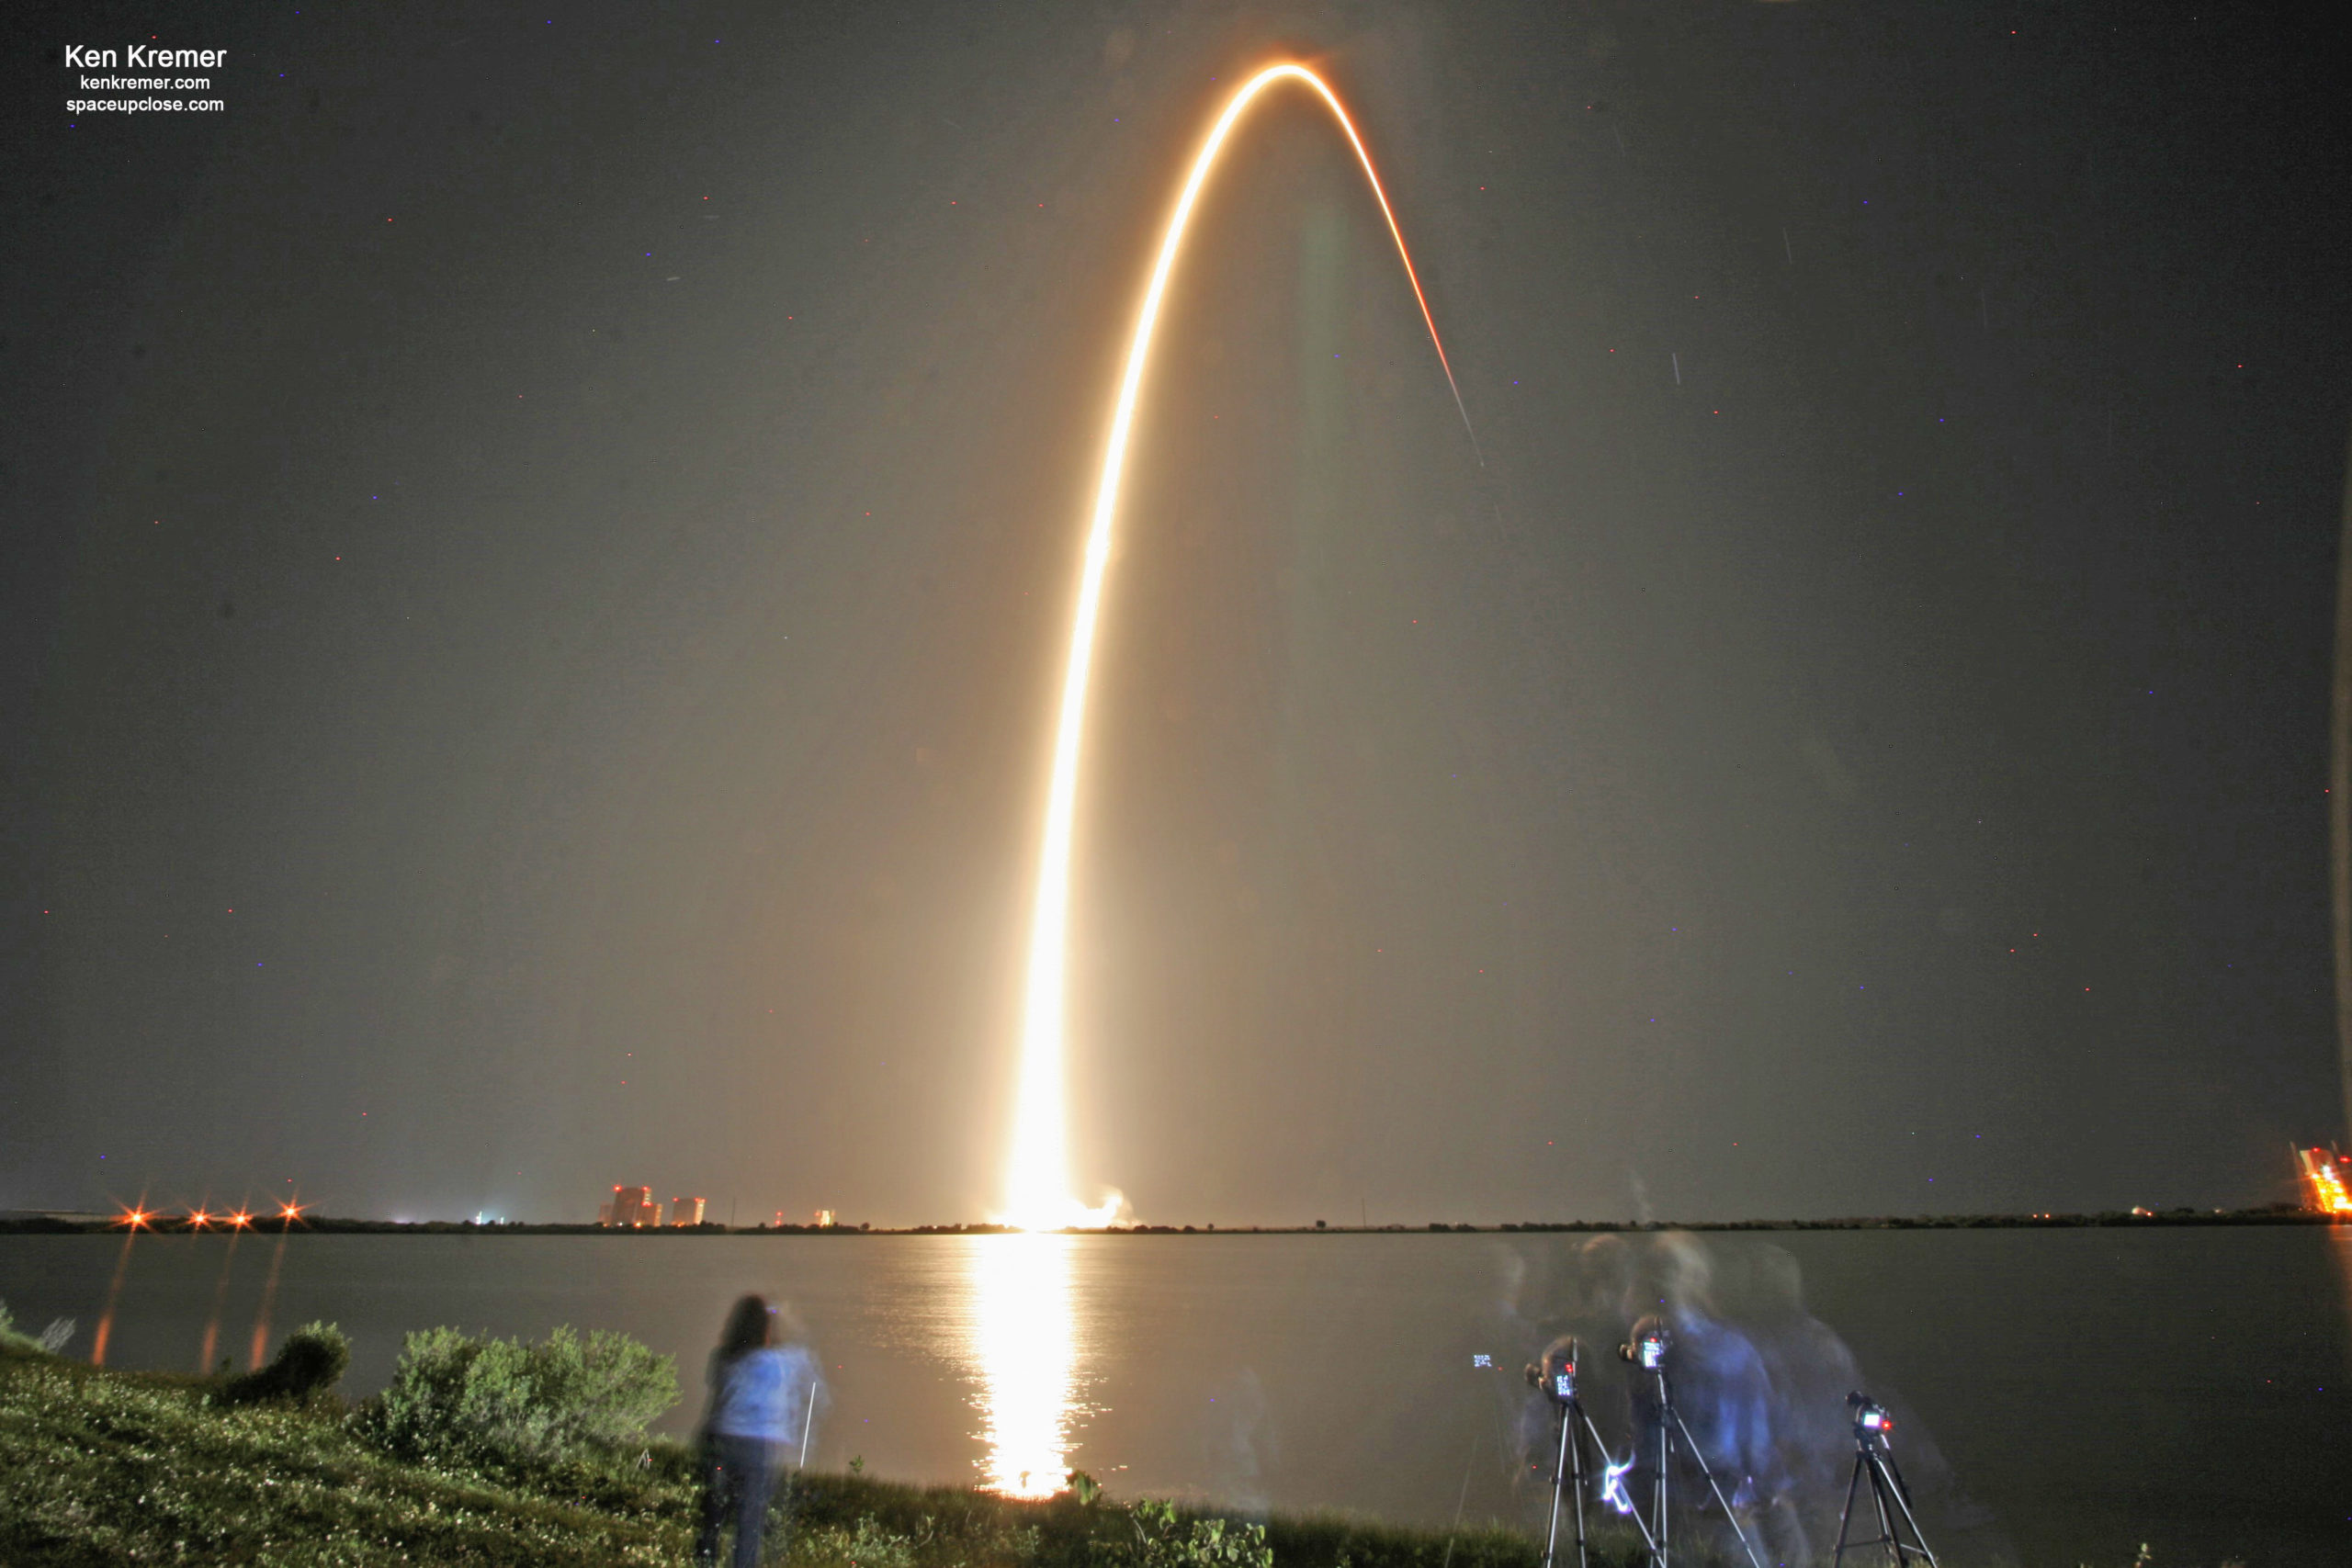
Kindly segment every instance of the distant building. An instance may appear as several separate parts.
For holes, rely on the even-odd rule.
[[[659,1224],[659,1205],[652,1200],[650,1187],[616,1185],[607,1217],[602,1222],[616,1228],[639,1228]]]
[[[614,1204],[609,1201],[599,1204],[596,1224],[600,1226],[609,1227],[613,1223]]]
[[[694,1226],[703,1224],[707,1200],[701,1197],[676,1197],[671,1201],[669,1223],[673,1226]]]
[[[821,1209],[815,1212],[814,1224],[818,1228],[832,1228],[837,1224],[835,1210],[828,1209]]]
[[[2352,1160],[2328,1145],[2294,1149],[2305,1210],[2341,1215],[2352,1215]]]

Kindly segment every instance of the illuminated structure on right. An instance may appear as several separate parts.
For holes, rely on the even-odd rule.
[[[660,1208],[652,1198],[650,1187],[615,1185],[610,1202],[600,1207],[599,1224],[615,1228],[639,1228],[660,1224]]]
[[[2303,1206],[2308,1211],[2352,1217],[2352,1161],[2331,1146],[2295,1147],[2294,1152],[2301,1184]]]

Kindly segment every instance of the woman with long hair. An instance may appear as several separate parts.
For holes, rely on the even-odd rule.
[[[715,1565],[722,1526],[730,1511],[735,1519],[734,1568],[757,1568],[761,1556],[768,1501],[802,1398],[814,1398],[814,1371],[805,1352],[775,1346],[777,1310],[760,1295],[744,1295],[731,1309],[708,1369],[709,1405],[700,1433],[703,1504],[696,1562]]]

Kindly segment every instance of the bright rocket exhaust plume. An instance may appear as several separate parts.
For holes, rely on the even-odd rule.
[[[1065,1106],[1066,980],[1072,837],[1090,672],[1124,464],[1158,317],[1196,201],[1236,122],[1261,93],[1281,82],[1301,83],[1325,102],[1357,155],[1397,250],[1466,430],[1470,424],[1425,297],[1374,164],[1352,122],[1333,90],[1307,66],[1288,62],[1265,68],[1245,81],[1227,101],[1193,161],[1169,221],[1137,315],[1114,407],[1083,559],[1055,741],[1026,972],[1025,1001],[1012,1141],[1007,1170],[1004,1223],[1033,1230],[1106,1224],[1124,1204],[1117,1193],[1092,1209],[1073,1195],[1068,1166]]]

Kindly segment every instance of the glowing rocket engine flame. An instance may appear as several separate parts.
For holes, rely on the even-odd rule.
[[[1227,139],[1244,111],[1267,88],[1288,80],[1303,84],[1328,106],[1361,164],[1392,236],[1464,425],[1469,422],[1425,296],[1372,160],[1340,100],[1321,78],[1303,64],[1287,62],[1266,67],[1244,82],[1227,101],[1192,164],[1166,229],[1137,316],[1117,395],[1084,555],[1056,736],[1027,964],[1025,1007],[1004,1222],[1028,1230],[1104,1224],[1123,1206],[1116,1193],[1101,1208],[1090,1209],[1070,1194],[1065,1136],[1065,977],[1069,929],[1071,844],[1090,671],[1123,471],[1143,377],[1162,301],[1198,197]]]

